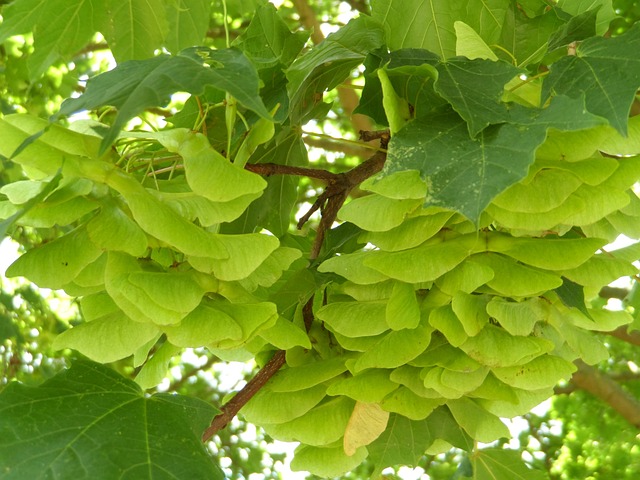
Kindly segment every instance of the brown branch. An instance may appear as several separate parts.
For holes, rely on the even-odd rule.
[[[609,286],[605,286],[599,291],[598,296],[608,299],[613,298],[621,300],[624,300],[631,290],[625,288],[613,287]]]
[[[245,169],[258,174],[266,176],[277,175],[282,175],[305,176],[310,178],[314,178],[326,181],[330,181],[334,178],[336,174],[325,170],[291,166],[268,163],[262,163],[260,164],[245,164]]]
[[[571,379],[572,386],[586,391],[608,404],[632,425],[640,429],[640,402],[626,391],[612,379],[595,368],[590,366],[579,360],[575,362],[578,369],[573,375]],[[554,393],[570,393],[565,389],[557,388]]]
[[[328,183],[327,187],[314,203],[307,213],[300,219],[297,226],[300,228],[307,222],[312,213],[320,209],[322,213],[321,219],[311,251],[310,259],[315,260],[319,254],[323,243],[326,231],[330,229],[337,216],[339,210],[344,203],[352,189],[359,185],[365,180],[382,170],[386,159],[386,153],[380,151],[358,166],[347,172],[335,175]],[[385,144],[382,148],[387,148]]]
[[[636,331],[630,332],[627,331],[627,326],[623,326],[609,332],[603,332],[633,345],[640,346],[640,332]]]
[[[269,362],[263,366],[253,378],[229,401],[221,408],[221,413],[214,418],[210,425],[205,431],[202,437],[203,442],[207,441],[220,430],[224,428],[237,414],[240,409],[252,398],[285,363],[285,351],[281,350],[276,352]]]

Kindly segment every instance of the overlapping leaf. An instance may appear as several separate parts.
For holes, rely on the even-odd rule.
[[[389,146],[388,160],[384,170],[386,174],[405,169],[414,169],[419,171],[430,187],[424,204],[457,210],[475,222],[490,201],[509,186],[524,178],[533,162],[535,149],[545,140],[547,128],[568,129],[579,129],[592,127],[602,123],[602,119],[584,112],[581,100],[573,101],[561,97],[549,107],[541,110],[513,108],[509,115],[513,122],[487,127],[474,139],[469,137],[466,123],[454,112],[448,111],[414,120],[394,136]]]
[[[549,76],[545,81],[543,88],[544,97],[554,94],[575,97],[585,95],[587,109],[592,113],[606,118],[615,129],[626,136],[629,112],[635,93],[640,85],[640,61],[635,53],[640,46],[640,25],[636,25],[623,35],[609,39],[597,37],[588,39],[580,44],[575,55],[565,57],[551,66]]]
[[[145,60],[131,61],[120,64],[115,68],[90,80],[85,93],[79,97],[65,101],[55,118],[68,115],[80,110],[89,110],[105,105],[112,105],[118,109],[118,114],[101,145],[102,152],[113,142],[126,122],[147,108],[166,105],[171,94],[182,91],[200,95],[207,85],[230,93],[239,103],[252,110],[264,118],[269,119],[270,115],[258,95],[259,85],[258,74],[248,59],[238,49],[211,50],[203,47],[189,49],[176,56],[162,55]]]

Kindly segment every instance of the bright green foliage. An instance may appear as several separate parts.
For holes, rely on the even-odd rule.
[[[440,453],[454,446],[470,452],[458,473],[476,478],[540,478],[512,452],[474,447],[510,436],[501,418],[524,414],[551,395],[556,383],[571,379],[577,359],[592,365],[607,358],[607,349],[593,332],[608,332],[635,321],[627,311],[610,312],[588,302],[604,284],[637,273],[638,247],[611,252],[603,250],[619,233],[640,236],[640,201],[632,188],[640,175],[640,120],[627,118],[640,82],[637,26],[614,38],[601,37],[611,10],[560,2],[547,8],[546,2],[371,0],[372,13],[351,20],[318,45],[303,51],[307,33],[293,33],[274,6],[255,1],[255,16],[232,42],[202,44],[212,3],[203,0],[155,1],[81,1],[73,3],[17,0],[4,9],[0,39],[34,30],[35,48],[29,75],[37,79],[57,57],[67,58],[100,31],[119,64],[88,81],[86,92],[66,100],[50,122],[24,113],[0,118],[0,155],[22,169],[23,178],[0,188],[0,228],[59,228],[59,237],[28,250],[6,272],[79,297],[84,321],[58,335],[53,347],[76,350],[101,364],[133,357],[137,384],[150,390],[160,383],[173,359],[186,348],[201,348],[222,359],[254,359],[262,366],[275,350],[286,350],[286,363],[239,412],[277,440],[301,442],[291,467],[326,476],[339,476],[369,459],[377,476],[386,466],[415,465],[426,452]],[[138,386],[95,364],[80,363],[35,389],[14,383],[0,393],[0,467],[15,478],[33,476],[36,469],[66,478],[119,478],[110,469],[130,470],[138,478],[155,477],[156,468],[178,478],[220,477],[198,439],[216,411],[189,398],[157,395],[144,398]],[[366,68],[358,112],[391,129],[383,172],[359,184],[361,194],[340,206],[338,227],[328,230],[321,247],[289,226],[300,204],[316,196],[315,185],[297,179],[309,165],[302,129],[309,120],[320,126],[332,105],[323,103],[323,93],[338,86],[363,64]],[[149,110],[165,107],[176,92],[191,94],[184,105],[174,101],[170,125],[143,132],[128,123],[138,117],[153,125]],[[72,114],[85,110],[101,114],[91,121],[75,120]],[[72,435],[48,444],[45,435]],[[41,449],[52,459],[33,460]],[[332,177],[333,188],[345,177]]]

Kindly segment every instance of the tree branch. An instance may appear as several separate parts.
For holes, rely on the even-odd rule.
[[[214,418],[211,424],[205,431],[202,437],[203,442],[207,441],[218,431],[224,428],[236,415],[241,408],[252,398],[285,363],[285,351],[280,351],[276,352],[271,359],[234,397],[221,408],[221,413]]]
[[[640,346],[640,332],[636,331],[630,332],[627,331],[627,326],[622,326],[610,332],[603,332],[633,345]]]
[[[571,379],[572,386],[586,391],[608,404],[632,425],[640,429],[640,402],[627,392],[613,380],[595,368],[590,366],[578,359],[575,363],[579,369],[573,375]],[[554,390],[556,394],[567,393],[571,393],[572,390],[558,388]]]

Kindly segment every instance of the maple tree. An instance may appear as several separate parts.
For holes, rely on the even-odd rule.
[[[22,255],[6,272],[78,298],[83,321],[57,335],[52,348],[74,350],[87,357],[36,387],[12,381],[0,394],[0,476],[8,478],[224,478],[204,444],[239,413],[275,439],[300,442],[291,467],[331,478],[370,464],[374,478],[390,465],[416,465],[422,457],[458,448],[469,453],[458,472],[459,478],[545,478],[544,472],[524,463],[519,451],[478,446],[511,436],[501,419],[524,415],[551,395],[562,380],[605,398],[634,427],[640,426],[639,402],[592,367],[610,356],[600,331],[637,343],[634,295],[625,296],[628,309],[603,309],[603,288],[620,277],[635,276],[640,247],[608,248],[620,234],[640,237],[640,201],[633,188],[640,174],[640,117],[631,115],[640,81],[640,28],[634,22],[612,29],[618,18],[610,2],[374,0],[348,3],[360,13],[324,39],[313,5],[297,0],[278,9],[267,2],[56,0],[16,0],[3,7],[0,42],[32,33],[31,53],[23,64],[29,82],[39,86],[54,67],[90,72],[93,51],[108,48],[118,65],[89,79],[78,93],[66,84],[61,105],[49,113],[47,102],[0,117],[0,153],[10,173],[0,191],[0,233],[56,231]],[[254,360],[261,368],[236,396],[215,404],[197,396],[153,392],[185,348],[204,348],[213,361]],[[309,160],[307,146],[349,154],[334,165]],[[335,138],[308,130],[333,121],[360,134]],[[136,369],[134,381],[101,364],[126,360]],[[304,29],[290,24],[292,7]]]

